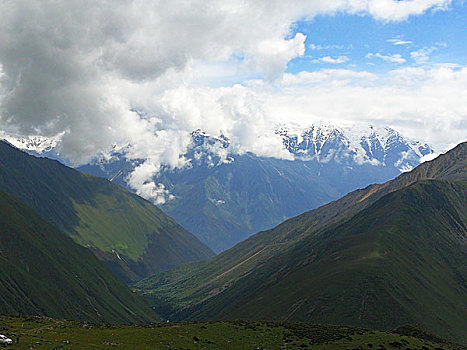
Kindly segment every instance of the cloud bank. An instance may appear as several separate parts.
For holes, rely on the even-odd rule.
[[[226,1],[204,0],[122,0],[109,2],[33,0],[2,0],[0,4],[0,128],[6,133],[49,136],[63,133],[60,151],[77,164],[88,161],[98,153],[107,153],[113,144],[130,145],[129,156],[147,160],[130,179],[135,187],[144,188],[146,192],[164,193],[165,189],[145,181],[164,164],[171,167],[185,166],[183,155],[190,141],[189,132],[199,128],[218,136],[221,129],[231,140],[235,152],[253,152],[264,156],[287,157],[280,140],[272,131],[276,120],[296,120],[308,123],[314,119],[363,120],[391,120],[411,133],[417,124],[427,124],[428,130],[452,128],[465,131],[465,68],[449,68],[400,70],[378,77],[366,72],[343,70],[327,70],[310,73],[283,74],[289,61],[304,54],[306,35],[293,30],[295,21],[311,19],[317,15],[343,13],[370,16],[381,22],[398,21],[432,10],[444,9],[450,4],[450,0],[294,0],[285,2],[265,0]],[[322,60],[329,63],[344,63],[347,57],[326,57]],[[216,77],[220,81],[236,80],[242,84],[210,84]],[[213,75],[207,82],[202,79],[208,72]],[[425,56],[421,52],[416,59],[423,60]],[[441,83],[447,89],[436,89]],[[404,126],[405,119],[412,121]]]

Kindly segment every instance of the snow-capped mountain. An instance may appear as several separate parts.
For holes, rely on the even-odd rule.
[[[314,159],[321,163],[326,163],[332,161],[346,165],[367,163],[377,166],[393,166],[401,171],[408,171],[418,165],[422,157],[433,152],[430,146],[417,141],[409,140],[390,127],[377,128],[371,125],[347,127],[338,127],[328,124],[319,124],[303,129],[292,128],[286,125],[280,125],[275,132],[282,137],[284,145],[298,160],[310,160]]]
[[[408,139],[390,127],[375,127],[371,125],[339,127],[330,124],[320,123],[306,128],[283,124],[276,127],[275,133],[282,137],[284,147],[293,155],[295,160],[304,161],[314,160],[324,164],[332,161],[343,165],[362,164],[366,163],[376,166],[385,166],[394,167],[403,172],[408,171],[419,164],[421,158],[434,152],[428,144]],[[222,133],[218,136],[213,136],[199,129],[191,132],[192,142],[185,156],[191,163],[204,164],[211,167],[233,162],[235,157],[230,148],[230,140]],[[61,134],[55,137],[33,136],[23,137],[5,136],[4,139],[17,148],[39,155],[61,157],[56,151],[57,144],[61,141]],[[119,147],[115,144],[109,156],[101,156],[95,159],[105,163],[116,161],[126,154],[126,147]]]
[[[280,136],[285,147],[293,157],[294,161],[259,157],[250,153],[238,154],[233,151],[230,140],[222,133],[218,136],[210,135],[200,129],[191,133],[192,141],[184,157],[188,160],[187,166],[181,169],[164,169],[152,180],[170,193],[172,199],[161,205],[162,209],[214,250],[218,252],[230,247],[255,232],[271,227],[288,218],[337,198],[350,191],[375,182],[384,182],[419,164],[421,157],[434,151],[428,145],[409,140],[391,128],[359,127],[336,127],[325,123],[304,128],[287,125],[277,125],[276,135]],[[97,176],[104,176],[127,187],[127,177],[143,160],[128,160],[121,150],[112,152],[111,157],[101,157],[79,169]]]
[[[369,164],[374,166],[393,167],[402,172],[409,171],[419,164],[422,157],[435,152],[428,144],[408,139],[390,127],[383,127],[377,128],[371,125],[346,127],[338,127],[328,124],[319,124],[304,128],[300,128],[296,126],[284,125],[277,125],[275,133],[281,137],[284,147],[292,154],[294,159],[298,161],[316,161],[322,164],[333,162],[346,166]],[[230,140],[222,133],[218,136],[212,136],[201,130],[197,130],[191,133],[192,143],[185,156],[191,163],[204,164],[209,167],[218,166],[222,164],[234,162],[235,154],[230,147]]]
[[[216,137],[210,135],[199,129],[191,133],[192,142],[185,156],[189,160],[191,164],[195,164],[199,165],[203,164],[208,167],[213,167],[234,162],[235,156],[230,151],[230,141],[221,131],[220,136]]]
[[[4,139],[9,143],[14,146],[18,148],[27,151],[31,151],[40,154],[48,152],[53,150],[57,145],[60,140],[57,138],[53,138],[41,136],[16,137],[13,136],[5,136]]]
[[[232,246],[255,232],[272,227],[286,219],[340,197],[348,192],[375,182],[384,182],[418,165],[422,157],[433,152],[430,146],[406,138],[393,129],[368,126],[338,127],[326,124],[318,124],[303,129],[293,125],[278,125],[275,134],[282,138],[283,146],[292,154],[291,160],[260,157],[251,153],[236,154],[228,137],[222,133],[218,136],[210,135],[199,129],[191,133],[192,141],[186,152],[187,166],[179,169],[163,168],[152,180],[168,199],[159,207],[194,234],[215,251],[219,252]],[[127,159],[127,147],[115,147],[109,155],[102,155],[78,169],[96,176],[105,177],[129,189],[128,177],[145,159]],[[33,143],[25,143],[30,151],[38,152]],[[162,203],[159,198],[153,202]]]
[[[11,145],[28,153],[36,156],[47,157],[53,159],[59,160],[64,164],[70,166],[70,162],[60,154],[57,149],[58,144],[61,142],[61,138],[64,134],[59,134],[53,137],[47,137],[43,136],[35,135],[24,137],[5,135],[0,134],[0,139],[3,139]]]

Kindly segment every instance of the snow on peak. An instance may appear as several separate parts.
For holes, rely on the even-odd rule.
[[[230,141],[221,131],[219,137],[212,136],[199,129],[191,133],[192,139],[192,143],[185,157],[192,162],[196,162],[199,164],[204,164],[211,168],[223,164],[233,163],[234,159],[229,151]]]
[[[294,125],[290,126],[283,124],[276,126],[276,133],[282,136],[284,147],[298,159],[304,160],[315,159],[323,164],[332,160],[338,163],[347,164],[357,163],[359,165],[366,164],[387,166],[393,166],[402,171],[408,171],[420,163],[421,158],[434,152],[430,146],[421,142],[408,139],[390,127],[376,127],[370,124],[359,124],[348,126],[337,126],[325,123],[320,123],[305,127]]]
[[[34,135],[24,137],[10,136],[5,135],[3,138],[9,143],[19,149],[35,152],[38,154],[41,154],[52,150],[57,147],[57,145],[60,141],[63,134],[59,134],[53,137],[49,137]]]
[[[431,157],[434,153],[433,149],[428,145],[419,141],[408,139],[392,128],[387,126],[382,127],[366,124],[343,125],[338,126],[325,122],[319,122],[306,127],[296,124],[278,124],[275,128],[275,133],[282,137],[284,147],[296,160],[303,161],[315,160],[321,163],[335,162],[347,166],[360,165],[389,166],[395,167],[401,171],[409,171],[422,161]],[[192,164],[204,165],[211,167],[232,163],[235,159],[235,152],[232,147],[229,139],[221,130],[218,136],[213,136],[199,128],[191,133],[192,142],[184,156]],[[56,152],[56,148],[64,133],[51,137],[33,135],[25,137],[8,136],[4,134],[3,138],[15,147],[41,155],[50,152]],[[118,145],[114,144],[109,154],[97,156],[95,163],[109,163],[120,162],[126,158],[130,145]]]

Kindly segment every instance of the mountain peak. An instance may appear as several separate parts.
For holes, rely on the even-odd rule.
[[[338,127],[328,123],[320,123],[306,127],[288,126],[283,124],[276,127],[276,133],[283,138],[284,147],[299,160],[315,159],[319,162],[326,163],[333,161],[338,163],[350,165],[355,162],[360,165],[365,164],[380,166],[394,166],[402,172],[409,171],[419,164],[422,157],[435,152],[429,145],[403,137],[400,133],[390,127],[376,127],[370,124]]]

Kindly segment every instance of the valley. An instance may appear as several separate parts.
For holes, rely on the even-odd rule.
[[[156,202],[163,211],[196,236],[216,253],[228,249],[256,232],[272,228],[285,220],[339,198],[351,191],[375,183],[384,182],[418,165],[421,158],[434,152],[430,146],[406,138],[392,128],[376,128],[371,125],[349,128],[325,124],[295,129],[284,124],[276,127],[276,136],[281,138],[289,159],[259,157],[251,153],[236,154],[230,140],[222,134],[217,136],[198,130],[191,133],[191,142],[184,156],[189,164],[179,169],[164,168],[152,179],[157,186],[162,186],[168,193],[157,198],[145,197]],[[131,186],[130,179],[136,168],[144,163],[144,159],[132,160],[126,157],[127,147],[115,149],[110,157],[99,157],[88,164],[80,166],[78,170],[108,179],[144,196],[143,192]]]
[[[314,0],[298,1],[258,0],[127,0],[105,1],[44,0],[0,0],[0,349],[87,349],[368,350],[467,350],[467,36],[467,0]]]
[[[464,321],[466,317],[466,274],[467,258],[465,249],[467,237],[466,186],[467,144],[463,143],[444,155],[382,185],[376,185],[352,192],[343,198],[289,220],[269,231],[260,232],[209,261],[192,264],[141,281],[136,286],[141,293],[151,296],[156,309],[161,305],[170,313],[164,317],[196,320],[217,319],[288,319],[326,323],[345,322],[357,326],[376,326],[385,329],[404,323],[416,323],[443,335],[465,343]]]

